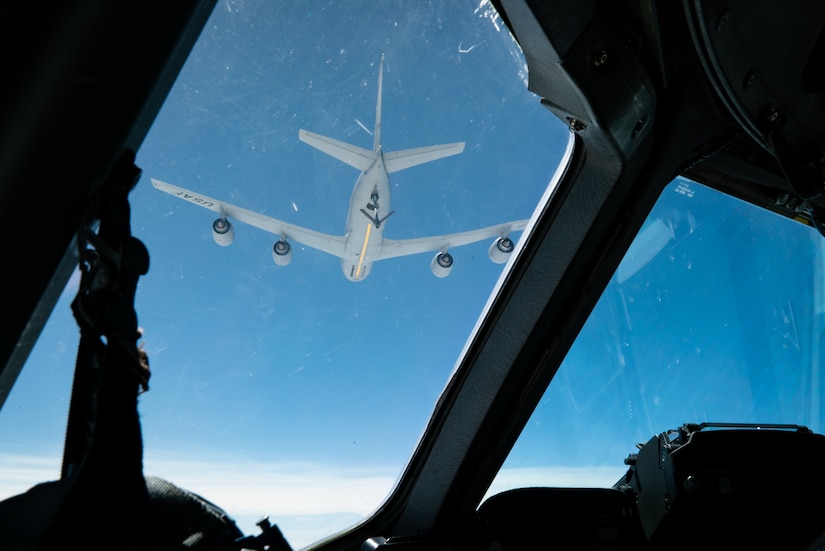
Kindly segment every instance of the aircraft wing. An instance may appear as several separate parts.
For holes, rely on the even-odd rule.
[[[202,207],[209,209],[219,214],[258,228],[278,236],[294,241],[340,258],[344,257],[345,241],[344,236],[334,236],[307,229],[299,226],[278,220],[192,191],[152,178],[152,185],[158,189]]]
[[[376,260],[384,259],[435,251],[444,251],[448,249],[500,236],[507,236],[510,232],[524,230],[529,220],[525,219],[458,233],[437,236],[399,240],[384,239],[382,246]]]

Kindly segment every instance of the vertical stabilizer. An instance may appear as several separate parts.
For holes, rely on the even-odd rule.
[[[382,92],[382,82],[384,58],[384,54],[382,54],[379,70],[377,102],[376,109],[376,115],[374,135],[374,151],[377,152],[381,147],[381,114]]]
[[[303,130],[299,130],[299,139],[315,148],[348,164],[362,171],[368,170],[373,164],[381,150],[382,99],[384,55],[382,54],[379,69],[375,127],[374,134],[374,143],[372,151],[324,136]],[[424,147],[386,153],[381,152],[385,168],[388,174],[421,164],[460,153],[464,150],[464,142],[455,143]]]

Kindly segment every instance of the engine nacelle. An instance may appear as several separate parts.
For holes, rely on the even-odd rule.
[[[453,257],[446,251],[444,252],[440,252],[431,260],[431,271],[436,277],[443,278],[449,275],[453,266]]]
[[[290,244],[284,238],[274,243],[272,250],[272,256],[276,265],[281,266],[286,266],[291,262],[292,256],[292,249]]]
[[[497,264],[502,264],[506,262],[514,249],[514,242],[508,237],[499,237],[491,244],[488,250],[488,256],[491,261]]]
[[[227,246],[233,242],[234,238],[234,228],[227,218],[217,218],[212,225],[212,232],[214,240],[218,245]]]

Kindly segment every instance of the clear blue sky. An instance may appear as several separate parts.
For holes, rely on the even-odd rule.
[[[381,3],[367,7],[361,2],[282,3],[221,0],[137,157],[144,174],[132,197],[132,232],[149,247],[152,268],[141,280],[136,304],[152,369],[151,390],[140,398],[147,473],[165,477],[224,506],[250,532],[255,518],[269,513],[296,546],[360,518],[377,506],[403,468],[503,267],[487,260],[487,242],[454,249],[455,267],[448,279],[436,279],[429,271],[430,254],[377,262],[366,281],[355,284],[344,279],[337,258],[296,245],[291,266],[279,269],[270,258],[273,235],[237,223],[235,244],[225,249],[214,244],[209,230],[214,215],[152,188],[149,176],[322,232],[342,234],[348,199],[358,172],[298,141],[299,128],[370,148],[375,111],[379,62],[385,54],[382,136],[385,151],[460,141],[467,143],[463,154],[392,174],[394,213],[384,235],[398,239],[454,232],[530,217],[563,152],[569,133],[528,90],[525,62],[506,29],[485,2]],[[57,478],[78,334],[68,308],[75,288],[70,284],[0,416],[0,469],[7,473],[3,488],[15,493],[33,481]],[[27,470],[42,464],[46,472]]]
[[[821,357],[823,326],[823,238],[814,229],[704,187],[678,178],[665,189],[629,252],[620,268],[605,290],[492,487],[494,491],[521,485],[612,485],[628,470],[621,460],[636,451],[635,445],[686,423],[741,423],[802,425],[820,433],[822,425]]]

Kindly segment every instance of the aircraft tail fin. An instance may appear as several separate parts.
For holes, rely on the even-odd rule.
[[[341,161],[362,171],[367,170],[376,159],[376,153],[372,151],[321,135],[303,130],[299,130],[299,139],[311,146]]]
[[[461,153],[466,145],[462,142],[457,143],[425,147],[410,149],[382,154],[388,174],[438,159]],[[374,135],[374,151],[378,152],[381,148],[381,114],[384,55],[382,54],[379,70],[378,89],[376,108],[376,119]]]
[[[416,148],[387,153],[383,155],[386,168],[388,173],[392,173],[428,162],[461,153],[464,149],[465,143],[463,142],[456,143]]]
[[[382,54],[379,70],[378,86],[378,90],[376,106],[376,110],[374,136],[374,144],[373,149],[376,153],[381,147],[381,114],[383,69],[384,61],[384,55]]]
[[[362,171],[366,171],[377,158],[382,149],[381,142],[382,98],[384,55],[382,54],[379,70],[374,136],[373,151],[304,130],[299,130],[299,139],[304,142]],[[464,142],[416,148],[382,154],[388,174],[428,162],[461,153],[464,149]]]

